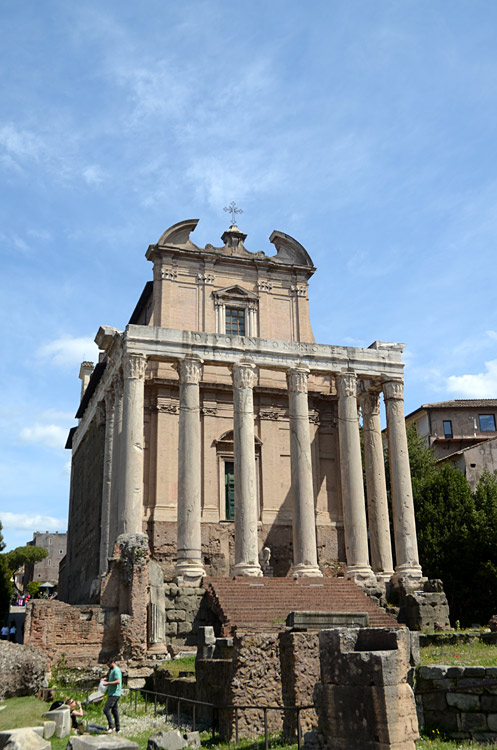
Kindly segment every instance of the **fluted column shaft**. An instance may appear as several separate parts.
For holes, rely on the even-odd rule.
[[[293,504],[293,555],[294,559],[293,574],[299,576],[322,576],[317,560],[316,532],[309,420],[307,386],[309,370],[303,366],[289,371],[287,377],[289,398],[291,477]]]
[[[235,496],[235,563],[233,571],[234,575],[262,576],[258,558],[257,499],[255,463],[253,396],[254,366],[249,363],[240,363],[233,366],[234,424],[234,474]]]
[[[423,575],[419,564],[414,507],[403,402],[403,381],[390,381],[383,384],[383,388],[386,407],[389,458],[396,559],[396,574],[408,583],[419,581]]]
[[[357,381],[354,373],[344,373],[336,377],[339,398],[338,407],[341,483],[347,567],[347,577],[354,579],[358,583],[366,583],[374,582],[375,578],[369,563],[366,515],[362,469],[358,412],[357,407]]]
[[[202,369],[202,360],[192,356],[181,360],[178,364],[180,387],[178,460],[178,500],[177,523],[177,552],[176,575],[186,585],[196,585],[205,574],[201,552],[201,451],[200,428],[200,403],[199,386]]]
[[[110,529],[111,511],[112,471],[114,436],[115,402],[113,389],[109,389],[105,395],[105,412],[106,416],[105,429],[104,462],[101,514],[101,521],[100,525],[101,531],[100,541],[99,572],[101,576],[106,573],[108,568],[109,547],[113,540],[110,540]]]
[[[142,355],[127,355],[123,362],[123,382],[122,449],[122,474],[123,478],[121,511],[119,521],[119,533],[131,534],[142,533],[143,499],[143,468],[144,446],[144,379],[147,361],[146,357]]]
[[[386,581],[390,579],[393,574],[393,565],[385,471],[383,447],[381,433],[380,410],[380,393],[376,390],[371,390],[366,387],[360,397],[363,421],[364,455],[365,461],[369,535],[372,568],[377,578]]]

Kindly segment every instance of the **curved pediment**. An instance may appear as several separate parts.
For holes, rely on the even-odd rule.
[[[291,236],[279,231],[274,230],[268,240],[277,248],[277,254],[272,259],[273,261],[288,264],[306,266],[314,268],[313,261],[303,246]]]
[[[198,224],[199,220],[197,219],[190,220],[184,220],[173,225],[164,231],[157,243],[158,246],[170,245],[182,247],[195,248],[197,247],[190,241],[190,233],[194,231]]]

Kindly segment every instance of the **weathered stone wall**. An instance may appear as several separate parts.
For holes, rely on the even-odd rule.
[[[318,632],[281,632],[280,637],[280,654],[282,693],[284,705],[291,706],[313,705],[313,695],[314,687],[320,678],[319,641]],[[300,724],[302,733],[316,730],[318,722],[316,713],[314,709],[307,709],[300,712]],[[297,716],[296,712],[287,711],[284,717],[284,735],[289,740],[294,740],[297,732]]]
[[[434,666],[420,666],[416,674],[415,692],[419,724],[429,728],[437,728],[446,733],[455,740],[470,738],[480,742],[493,741],[497,740],[497,667],[470,666],[466,667]]]
[[[66,565],[67,574],[64,583],[64,590],[60,592],[60,598],[70,603],[78,603],[95,601],[95,596],[98,592],[92,590],[92,583],[98,578],[100,537],[105,425],[94,419],[85,437],[72,458],[72,472],[68,532],[68,549]]]
[[[166,633],[167,642],[173,645],[197,645],[198,627],[212,624],[212,613],[202,604],[206,594],[205,589],[192,587],[180,586],[174,583],[165,583]]]
[[[16,644],[5,641],[0,641],[0,700],[16,696],[26,696],[35,694],[42,686],[44,678],[48,668],[48,661],[46,653],[39,649],[32,646]]]
[[[71,605],[59,601],[31,600],[27,606],[24,639],[25,644],[35,646],[45,652],[50,664],[55,664],[64,656],[69,666],[85,666],[104,660],[107,655],[117,652],[119,632],[119,618],[114,610],[105,610],[97,606]]]

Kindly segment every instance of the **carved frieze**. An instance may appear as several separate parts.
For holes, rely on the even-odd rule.
[[[198,273],[197,276],[197,283],[209,285],[213,285],[215,277],[214,274],[210,273]]]
[[[216,416],[217,414],[217,408],[215,407],[211,407],[205,406],[200,409],[201,413],[205,416]]]
[[[265,420],[277,421],[282,415],[279,410],[273,407],[259,408],[259,418]]]
[[[273,286],[272,281],[271,281],[267,279],[259,279],[257,284],[259,293],[260,292],[268,292],[272,291]]]
[[[178,414],[179,412],[179,403],[168,402],[170,403],[157,403],[156,410],[161,413]]]
[[[124,357],[123,362],[124,379],[144,379],[147,363],[147,356],[131,354]]]
[[[291,285],[290,289],[293,294],[300,297],[307,297],[307,294],[308,288],[307,284],[294,284],[296,285]]]
[[[320,418],[319,412],[309,412],[309,422],[316,425],[319,425],[321,421]]]
[[[177,279],[178,273],[176,268],[172,267],[162,267],[161,272],[161,277],[163,280],[167,280],[176,281]]]
[[[288,391],[302,393],[307,393],[307,384],[310,371],[306,368],[298,367],[287,372]]]

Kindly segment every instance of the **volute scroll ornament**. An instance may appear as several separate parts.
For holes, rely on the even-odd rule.
[[[144,378],[147,364],[147,356],[131,354],[123,358],[123,370],[125,379],[135,379],[139,380]]]

